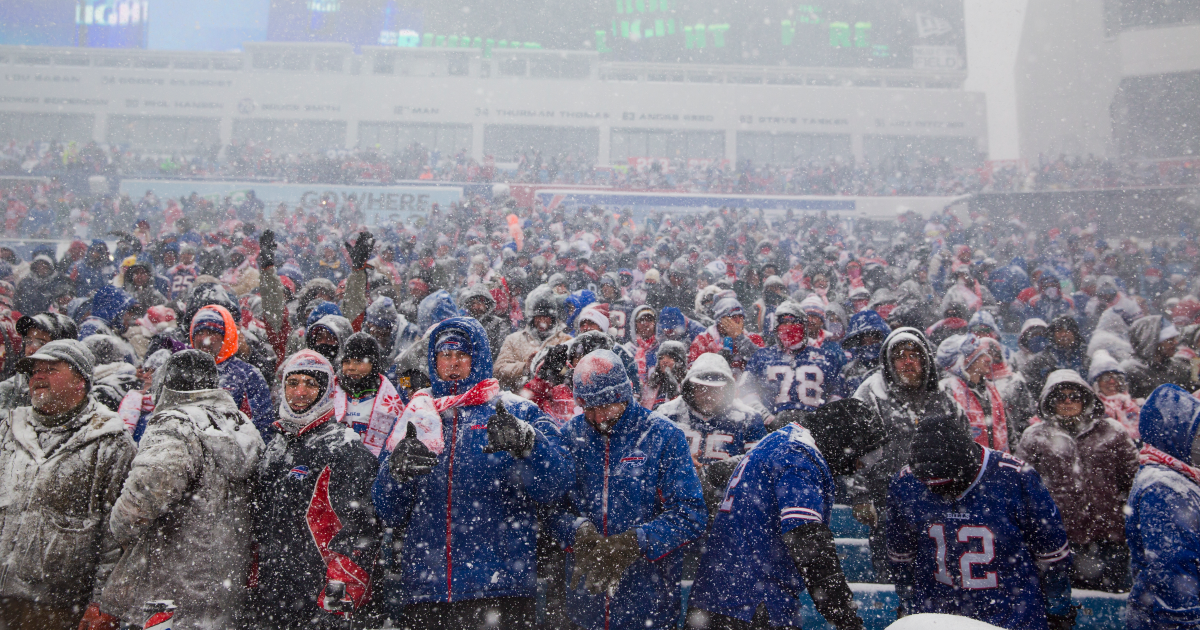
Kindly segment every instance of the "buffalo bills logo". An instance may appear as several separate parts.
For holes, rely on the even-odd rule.
[[[622,470],[633,471],[643,467],[647,459],[647,455],[639,450],[635,450],[627,456],[623,457],[619,460],[619,466]]]
[[[287,474],[288,478],[303,480],[309,475],[310,471],[307,466],[298,466],[291,469]]]

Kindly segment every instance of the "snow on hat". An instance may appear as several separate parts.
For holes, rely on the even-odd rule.
[[[172,355],[170,350],[163,348],[152,353],[143,360],[142,369],[146,371],[152,372],[162,367]]]
[[[721,299],[715,303],[713,309],[714,319],[718,321],[723,318],[736,316],[740,315],[744,316],[745,312],[743,307],[737,299],[727,297]]]
[[[825,306],[819,295],[814,293],[803,299],[799,304],[800,310],[808,315],[816,315],[824,319],[826,310]]]
[[[225,322],[220,312],[213,309],[206,308],[197,312],[192,321],[191,332],[193,335],[197,332],[204,330],[210,330],[224,334],[225,332]]]
[[[365,321],[370,325],[382,328],[393,328],[397,322],[397,312],[393,300],[387,297],[380,297],[371,304],[366,310]]]
[[[176,320],[176,314],[174,310],[162,305],[150,307],[147,311],[146,315],[137,320],[139,325],[152,333],[161,332],[174,327]]]
[[[1105,349],[1100,349],[1093,353],[1088,373],[1088,382],[1094,386],[1096,382],[1103,374],[1115,372],[1124,375],[1125,371],[1120,366],[1119,362]]]
[[[930,486],[940,486],[957,482],[962,483],[978,470],[979,447],[973,440],[965,424],[949,413],[922,419],[913,435],[909,463],[912,472],[917,479]]]
[[[651,269],[645,272],[644,281],[652,283],[658,283],[661,279],[660,272],[656,269]]]
[[[323,317],[327,315],[332,315],[343,316],[340,308],[334,303],[326,301],[320,301],[314,306],[307,319],[306,324],[306,328],[313,325]]]
[[[601,331],[607,333],[610,327],[609,317],[601,311],[601,309],[595,306],[588,306],[583,309],[577,317],[575,324],[577,330],[583,321],[589,321],[594,323],[599,326]]]
[[[937,349],[936,360],[939,367],[965,380],[967,379],[966,369],[982,356],[988,352],[987,347],[973,333],[964,335],[952,335],[942,342]]]
[[[632,399],[632,388],[622,361],[616,354],[609,350],[596,350],[584,357],[574,369],[573,390],[582,407],[589,408],[624,402],[629,403]]]
[[[80,341],[72,339],[61,339],[46,343],[32,355],[20,359],[17,365],[18,372],[30,375],[37,361],[64,361],[80,376],[85,380],[88,390],[91,390],[95,361],[94,354]]]
[[[1179,331],[1173,323],[1166,323],[1160,330],[1158,338],[1158,342],[1164,342],[1179,337]]]
[[[685,376],[685,380],[703,386],[718,387],[727,385],[734,382],[734,377],[726,359],[717,353],[704,353],[697,357]]]

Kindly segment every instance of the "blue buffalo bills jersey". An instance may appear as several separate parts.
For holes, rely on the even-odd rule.
[[[749,375],[749,383],[757,392],[764,407],[774,414],[791,409],[810,411],[831,400],[845,396],[841,372],[845,359],[844,353],[837,344],[826,344],[820,348],[810,345],[795,351],[784,352],[777,346],[766,347],[757,351],[748,363],[746,371]]]
[[[762,416],[746,404],[736,400],[724,411],[709,418],[704,418],[693,411],[680,396],[660,406],[655,410],[668,418],[685,433],[692,459],[705,465],[742,454],[751,449],[766,434]]]
[[[811,523],[829,524],[834,496],[834,479],[807,429],[793,422],[763,438],[740,462],[729,482],[711,529],[690,597],[689,606],[750,622],[760,602],[766,605],[772,625],[801,625],[796,618],[799,611],[798,596],[805,587],[781,537],[799,525]]]
[[[896,573],[898,586],[912,585],[912,613],[945,613],[966,616],[1011,630],[1043,630],[1047,628],[1047,590],[1070,568],[1070,550],[1059,511],[1036,471],[1020,460],[1005,453],[984,448],[982,470],[968,490],[956,500],[946,500],[926,488],[906,466],[891,482],[888,495],[886,530],[888,554]],[[1054,607],[1063,593],[1049,593]],[[1048,584],[1044,584],[1037,567],[1041,566]],[[1069,604],[1069,586],[1065,594]]]

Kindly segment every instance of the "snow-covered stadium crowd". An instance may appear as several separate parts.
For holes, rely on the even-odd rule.
[[[836,629],[863,628],[829,525],[835,502],[867,526],[876,581],[895,585],[900,615],[942,611],[1013,629],[1065,629],[1075,624],[1072,588],[1127,593],[1129,628],[1182,628],[1200,624],[1200,399],[1200,230],[1192,223],[1171,227],[1171,239],[1138,240],[1090,215],[1063,216],[1052,231],[1033,230],[1014,216],[907,213],[887,223],[815,213],[767,215],[738,209],[642,217],[590,208],[520,208],[514,201],[473,199],[431,212],[415,224],[366,227],[353,203],[306,212],[267,208],[251,195],[243,205],[214,208],[202,198],[159,201],[151,192],[140,201],[110,199],[69,245],[0,246],[0,627],[114,629],[146,621],[146,602],[173,600],[174,628],[429,628],[740,629],[797,626],[803,596]],[[17,186],[7,192],[11,234],[70,235],[70,218]]]

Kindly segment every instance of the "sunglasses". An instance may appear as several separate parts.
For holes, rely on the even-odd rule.
[[[1084,398],[1083,393],[1072,391],[1070,392],[1066,392],[1056,395],[1055,402],[1083,402]]]

